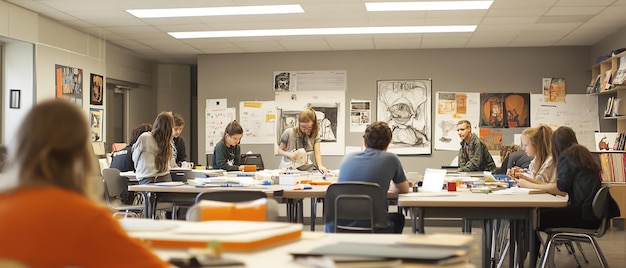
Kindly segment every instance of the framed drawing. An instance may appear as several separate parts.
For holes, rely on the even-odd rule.
[[[76,103],[79,107],[83,107],[83,71],[82,69],[60,65],[56,64],[55,67],[56,96],[56,98],[64,98],[72,102]]]
[[[431,123],[431,107],[432,81],[429,79],[415,79],[413,80],[381,80],[377,81],[377,120],[387,122],[392,130],[393,136],[391,144],[389,146],[388,151],[401,155],[419,155],[432,153],[431,132],[432,128]]]
[[[90,118],[91,140],[93,141],[103,141],[103,109],[90,108]]]
[[[90,78],[91,78],[90,89],[90,104],[93,105],[102,105],[103,103],[103,76],[96,74],[91,73]]]

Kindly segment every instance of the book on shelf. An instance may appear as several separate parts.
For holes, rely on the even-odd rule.
[[[612,111],[613,101],[614,97],[610,97],[607,99],[607,103],[605,108],[604,115],[605,117],[609,117],[610,116]]]
[[[592,93],[598,93],[601,85],[601,80],[602,74],[598,74],[596,77],[596,78],[591,85],[593,86],[592,91]]]
[[[621,99],[617,98],[614,98],[612,107],[611,116],[620,116],[619,111],[619,110]]]
[[[600,153],[598,156],[602,171],[601,176],[603,182],[625,182],[626,175],[623,173],[625,172],[624,165],[626,162],[626,153]]]
[[[618,64],[619,66],[615,74],[612,83],[614,86],[623,85],[626,79],[626,56],[622,56],[619,61]]]
[[[595,140],[595,150],[597,151],[608,150],[612,150],[615,145],[619,133],[617,132],[596,132],[595,134],[594,132]]]
[[[601,91],[606,91],[610,90],[611,86],[612,86],[611,82],[612,74],[612,70],[607,70],[604,75],[604,79],[602,81]]]

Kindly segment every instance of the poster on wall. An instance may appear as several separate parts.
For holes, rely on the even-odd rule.
[[[90,121],[91,137],[91,141],[103,141],[103,109],[91,108],[90,109]]]
[[[274,74],[274,85],[273,83],[274,92],[285,92],[308,91],[346,91],[347,87],[347,71],[343,70],[314,70],[310,71],[275,71]]]
[[[401,155],[408,155],[431,154],[431,101],[432,81],[429,79],[416,79],[414,80],[381,80],[377,81],[377,90],[378,94],[377,105],[377,120],[387,122],[392,130],[393,136],[391,144],[389,146],[388,151]]]
[[[273,101],[242,101],[239,105],[239,121],[244,129],[244,134],[240,144],[273,144],[275,134],[276,112],[276,107]]]
[[[78,68],[70,67],[56,64],[55,66],[56,98],[63,98],[75,103],[80,107],[84,106],[83,105],[83,70]]]
[[[435,101],[436,103],[435,121],[433,125],[434,131],[434,136],[433,138],[435,150],[441,150],[458,151],[460,146],[460,141],[456,129],[456,124],[461,120],[467,120],[472,123],[472,133],[478,133],[478,128],[480,105],[480,93],[460,92],[437,92]]]
[[[311,108],[315,110],[319,126],[320,148],[322,155],[344,155],[345,149],[345,91],[298,91],[297,93],[287,92],[275,92],[276,114],[276,122],[275,153],[277,153],[278,146],[281,134],[289,128],[297,126],[297,119],[300,112],[307,108]]]
[[[479,132],[479,137],[484,144],[485,144],[489,151],[497,151],[499,152],[502,147],[502,130],[500,129],[486,128],[481,128]]]
[[[371,101],[367,100],[352,100],[350,103],[350,132],[354,132],[361,133],[365,131],[367,125],[371,124]]]
[[[503,94],[504,102],[504,106],[506,113],[505,121],[506,120],[505,126],[508,126],[509,128],[518,127],[530,127],[530,93],[511,93],[509,94]]]
[[[236,113],[235,108],[210,108],[209,102],[212,102],[212,100],[207,100],[207,107],[205,111],[205,129],[206,133],[205,142],[205,154],[213,154],[214,148],[216,145],[222,138],[226,125],[236,119]]]
[[[543,78],[542,81],[543,94],[543,98],[544,102],[565,102],[566,91],[565,78]]]
[[[103,88],[103,76],[96,74],[91,73],[90,78],[91,78],[90,89],[90,104],[93,105],[102,105],[103,103],[103,97],[104,93]]]

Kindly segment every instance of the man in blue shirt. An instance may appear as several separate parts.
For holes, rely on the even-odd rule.
[[[356,181],[377,183],[384,192],[385,201],[389,190],[400,193],[408,193],[409,187],[403,168],[399,159],[395,154],[386,151],[392,139],[392,132],[389,126],[386,122],[378,121],[367,126],[363,138],[365,147],[364,151],[347,155],[343,160],[340,166],[338,181],[341,182]],[[394,233],[402,233],[404,225],[405,218],[402,213],[389,213],[389,220],[394,223]]]

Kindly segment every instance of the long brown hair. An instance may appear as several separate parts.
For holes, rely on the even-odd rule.
[[[173,157],[173,146],[172,142],[173,138],[173,134],[174,120],[172,114],[169,112],[161,112],[154,121],[152,131],[151,133],[155,140],[158,146],[159,150],[155,157],[155,165],[159,172],[167,171],[169,167],[170,161]]]
[[[529,141],[536,149],[536,153],[535,160],[537,164],[534,167],[533,174],[537,174],[539,170],[546,160],[551,154],[551,142],[552,130],[549,126],[541,124],[539,127],[533,128],[527,128],[522,132],[522,136],[526,137]],[[553,161],[557,161],[554,158]]]
[[[226,135],[232,136],[238,134],[242,134],[245,132],[244,131],[241,125],[235,120],[236,121],[233,121],[228,124],[227,125],[223,134],[222,137],[221,141],[226,145],[226,139],[225,141]]]
[[[308,137],[317,137],[319,132],[319,126],[316,113],[314,112],[316,111],[311,108],[307,108],[307,109],[301,112],[298,117],[298,124],[297,128],[298,130],[299,136],[303,136],[306,135],[305,133],[300,130],[299,124],[301,123],[305,123],[312,122],[312,128],[311,133]]]
[[[20,126],[16,135],[17,150],[14,160],[19,170],[19,187],[55,186],[85,195],[88,194],[89,179],[92,175],[94,158],[93,150],[90,143],[90,134],[89,125],[84,112],[73,103],[60,99],[55,99],[42,102],[34,106],[24,119]]]
[[[578,144],[574,130],[566,126],[562,126],[555,130],[552,136],[552,154],[553,158],[557,163],[561,155],[564,155],[566,159],[573,168],[584,168],[589,169],[595,172],[599,172],[601,168],[597,161],[586,147]]]

